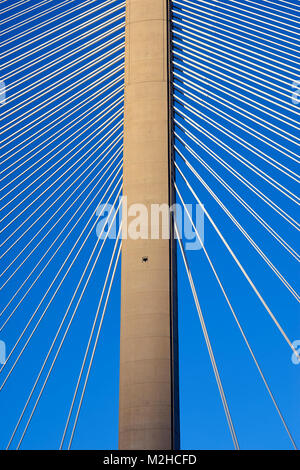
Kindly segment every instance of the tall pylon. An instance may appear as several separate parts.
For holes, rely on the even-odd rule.
[[[170,220],[171,237],[167,239],[162,236],[162,223],[160,218],[158,239],[151,239],[151,229],[157,229],[150,217],[151,209],[155,204],[172,206],[174,198],[173,184],[172,133],[172,100],[170,56],[170,6],[168,0],[126,0],[125,67],[124,142],[124,154],[123,195],[127,197],[127,207],[123,207],[123,217],[127,217],[127,210],[134,204],[142,204],[147,208],[149,216],[149,238],[135,239],[123,237],[122,252],[120,368],[119,437],[119,449],[179,449],[178,345],[176,270],[176,245],[172,234],[173,228]]]

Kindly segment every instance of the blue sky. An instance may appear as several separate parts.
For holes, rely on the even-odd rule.
[[[0,376],[2,380],[14,362],[84,239],[90,233],[70,271],[1,392],[0,407],[0,448],[6,447],[35,380],[97,240],[95,211],[111,180],[115,198],[120,187],[118,169],[121,164],[122,120],[123,17],[124,9],[120,0],[106,2],[100,1],[50,2],[28,12],[40,2],[28,1],[12,9],[12,2],[0,2],[3,78],[7,89],[7,104],[0,109],[4,114],[1,152],[2,204],[10,203],[2,209],[2,272],[9,266],[2,278],[1,305],[3,310],[27,277],[32,274],[0,318],[0,326],[9,319],[0,334],[9,354],[30,318],[73,247],[73,252]],[[295,139],[283,137],[289,133],[296,138],[296,130],[292,125],[297,107],[292,104],[292,83],[299,78],[297,65],[295,22],[298,2],[202,1],[173,1],[174,21],[175,107],[177,146],[182,152],[182,139],[297,252],[299,238],[297,230],[230,173],[213,155],[223,159],[288,215],[296,221],[299,211],[295,203],[234,157],[239,154],[293,194],[298,194],[297,182],[261,158],[266,155],[297,174],[298,163],[291,158],[298,150]],[[192,252],[187,255],[239,441],[242,449],[290,449],[290,442],[202,251]],[[229,449],[233,446],[182,259],[178,252],[181,445],[183,449]],[[296,442],[300,446],[299,409],[299,367],[291,362],[291,351],[209,222],[205,218],[205,245]],[[109,239],[100,255],[70,329],[22,443],[22,449],[53,449],[59,446],[114,244]],[[118,435],[118,382],[120,299],[120,271],[118,267],[73,442],[72,449],[116,449]],[[300,339],[299,308],[295,299],[262,259],[177,154],[176,162],[245,268],[290,339]],[[188,151],[184,149],[184,155],[287,281],[297,290],[299,283],[299,268],[297,262]],[[64,327],[52,353],[11,447],[16,447],[64,331]],[[177,184],[186,204],[196,202],[178,173]],[[182,111],[195,122],[197,130],[188,124],[183,125],[200,144],[182,133]],[[42,273],[14,313],[10,316],[40,272]],[[82,284],[71,307],[71,316],[81,292]],[[189,27],[196,31],[196,36],[183,36]],[[195,107],[196,114],[182,107],[182,103]],[[66,236],[65,241],[55,256],[50,258]],[[75,244],[84,228],[82,239]],[[187,92],[193,92],[196,103]]]

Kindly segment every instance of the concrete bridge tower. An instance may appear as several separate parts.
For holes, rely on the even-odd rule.
[[[122,254],[121,331],[119,424],[119,449],[179,449],[178,349],[177,328],[176,255],[176,248],[172,235],[173,227],[170,221],[171,239],[163,239],[161,231],[158,239],[123,239]],[[124,140],[124,194],[127,198],[128,208],[131,204],[138,203],[145,205],[150,213],[151,204],[172,204],[174,197],[172,178],[173,173],[172,158],[172,97],[170,63],[170,9],[168,0],[126,0],[125,77]],[[149,233],[151,233],[151,221],[149,216]]]

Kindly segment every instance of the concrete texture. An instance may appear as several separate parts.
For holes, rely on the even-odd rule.
[[[174,410],[173,381],[173,365],[170,289],[170,258],[173,256],[169,240],[123,240],[122,257],[121,329],[120,377],[119,430],[119,449],[172,449],[174,445],[174,412],[178,419],[178,409]],[[164,0],[126,0],[125,102],[124,137],[124,194],[128,199],[128,206],[133,203],[143,203],[150,209],[151,204],[169,204],[169,107],[168,87],[167,10],[168,1]],[[142,261],[143,257],[148,257],[147,263]]]

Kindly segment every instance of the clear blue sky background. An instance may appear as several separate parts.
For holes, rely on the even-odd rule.
[[[2,278],[2,285],[23,261],[25,262],[1,291],[1,312],[30,273],[33,273],[0,318],[0,329],[67,234],[70,235],[0,333],[0,339],[6,342],[8,355],[90,217],[85,235],[97,219],[93,215],[102,196],[107,188],[112,176],[97,196],[97,191],[121,160],[118,156],[105,177],[99,182],[104,164],[113,155],[113,150],[106,155],[106,145],[121,134],[113,129],[115,124],[121,125],[121,115],[111,122],[111,116],[116,110],[122,110],[122,99],[115,109],[99,120],[100,109],[96,106],[107,94],[101,90],[115,78],[122,82],[121,71],[101,83],[96,82],[104,76],[99,68],[113,58],[120,59],[112,68],[123,64],[122,49],[103,60],[103,54],[111,50],[111,45],[98,52],[98,48],[103,44],[103,22],[116,17],[116,11],[102,19],[97,16],[107,11],[107,7],[101,9],[102,1],[50,1],[31,11],[10,19],[38,2],[28,1],[1,14],[1,11],[20,2],[0,2],[1,41],[3,41],[2,75],[7,87],[7,102],[0,110],[12,116],[4,116],[3,125],[9,127],[16,118],[13,128],[2,132],[2,205],[13,201],[2,210],[3,228],[12,221],[1,234],[1,272],[11,264]],[[202,113],[202,119],[189,114],[200,126],[256,165],[295,194],[299,194],[296,183],[207,122],[210,118],[297,173],[298,163],[219,116],[213,110],[222,111],[283,146],[287,153],[298,152],[294,139],[288,140],[227,108],[224,99],[296,136],[295,128],[250,106],[249,99],[268,107],[271,113],[283,112],[285,121],[296,116],[292,113],[292,82],[297,79],[297,54],[289,49],[297,47],[295,24],[297,1],[193,1],[201,16],[196,25],[198,46],[193,45],[191,54],[174,48],[174,61],[180,69],[180,55],[197,61],[194,67],[188,66],[197,76],[193,83],[204,87],[205,95],[195,92],[201,103],[197,105],[187,98],[184,100]],[[291,445],[202,251],[187,254],[238,437],[242,449],[289,449]],[[232,449],[232,443],[195,307],[180,254],[178,253],[179,341],[180,341],[180,411],[181,411],[181,445],[183,449]],[[292,365],[291,351],[207,220],[205,220],[205,244],[296,442],[300,447],[299,366]],[[108,266],[115,242],[109,241],[105,245],[21,447],[22,449],[58,449]],[[120,265],[116,276],[73,442],[72,449],[116,449],[118,439],[118,361],[119,361]],[[0,394],[0,448],[5,448],[97,239],[94,228],[55,298]],[[296,301],[208,193],[194,177],[177,154],[176,161],[252,278],[291,340],[300,339],[299,309]],[[185,150],[186,157],[296,291],[299,285],[299,268],[295,259]],[[206,152],[186,137],[183,139],[296,250],[300,241],[296,230],[246,188]],[[201,132],[188,128],[201,141],[223,158],[281,208],[297,220],[298,206],[239,162]],[[0,385],[66,271],[65,267],[0,376]],[[176,41],[181,41],[178,21],[188,26],[178,8],[182,4],[193,18],[190,2],[174,0]],[[15,449],[43,382],[39,384],[11,447]],[[178,185],[186,203],[195,202],[178,174]],[[119,26],[105,41],[124,31],[124,20],[116,19],[110,27]],[[246,87],[254,84],[246,72],[254,74],[259,92]],[[222,85],[240,94],[237,98],[227,95]],[[255,49],[257,45],[251,33],[259,36],[263,51]],[[108,142],[102,146],[98,142],[110,129]],[[80,294],[80,289],[71,308],[71,316]],[[122,5],[120,0],[111,1],[111,7]],[[175,88],[175,98],[183,99],[183,95]],[[44,380],[56,348],[42,376]],[[98,126],[109,126],[97,136]],[[123,39],[116,39],[113,46],[123,45]],[[242,31],[236,37],[234,21]],[[183,108],[177,101],[174,105],[180,114]],[[247,45],[244,50],[238,48],[242,39]],[[83,6],[81,10],[70,12],[71,7]],[[267,19],[258,18],[256,7]],[[57,75],[58,69],[66,65],[68,68]],[[65,20],[75,21],[71,25],[62,25]],[[279,24],[276,14],[286,18]],[[63,54],[71,56],[58,63]],[[272,38],[261,28],[268,27]],[[21,109],[21,101],[31,100]],[[80,26],[78,31],[70,32],[70,28]],[[26,261],[28,253],[40,244]],[[62,232],[50,251],[48,248]],[[47,98],[54,100],[43,107]],[[64,12],[64,18],[53,18]],[[277,93],[283,88],[284,97]]]

